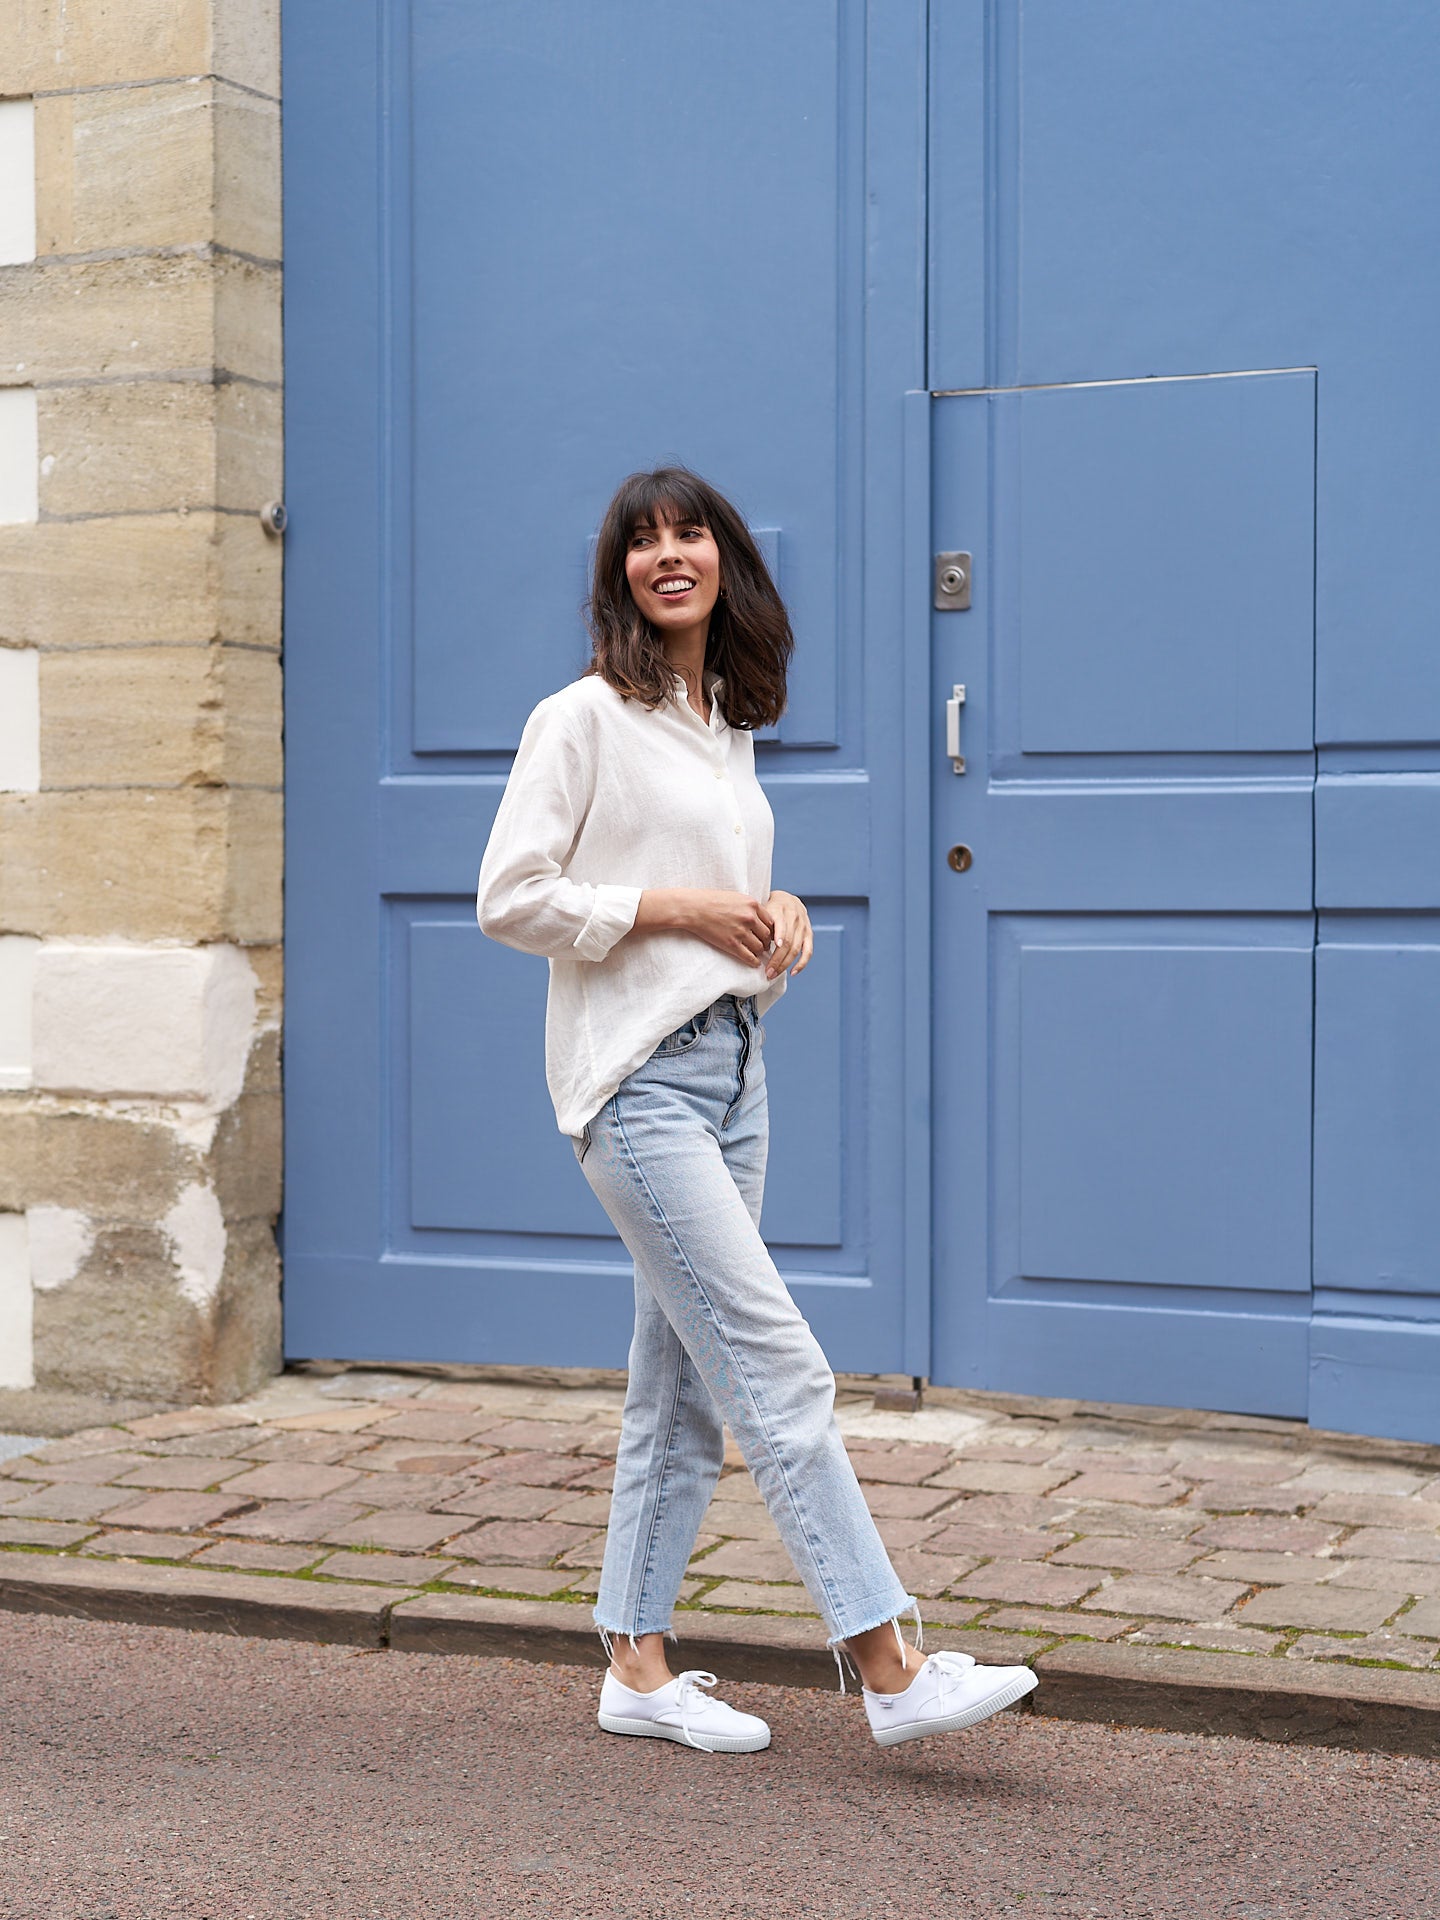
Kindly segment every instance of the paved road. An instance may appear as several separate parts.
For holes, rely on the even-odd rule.
[[[731,1688],[735,1702],[770,1716],[777,1740],[766,1755],[726,1758],[601,1735],[592,1722],[596,1677],[579,1669],[254,1641],[172,1631],[0,1614],[0,1914],[12,1920],[493,1920],[505,1917],[748,1920],[1048,1916],[1053,1920],[1427,1920],[1440,1914],[1440,1766],[1424,1761],[1083,1726],[1012,1713],[967,1734],[884,1752],[870,1743],[856,1699],[751,1686]]]

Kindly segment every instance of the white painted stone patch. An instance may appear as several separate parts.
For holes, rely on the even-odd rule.
[[[89,1218],[78,1210],[38,1204],[27,1211],[30,1283],[35,1291],[53,1291],[63,1286],[75,1277],[94,1246],[95,1234]]]
[[[0,791],[36,792],[40,784],[40,726],[39,657],[37,649],[0,647]]]
[[[0,1089],[25,1089],[32,1084],[32,1000],[35,957],[41,942],[32,936],[0,935]]]
[[[223,1271],[227,1237],[222,1210],[214,1190],[204,1183],[193,1183],[185,1187],[160,1223],[179,1274],[181,1294],[195,1306],[205,1307],[218,1293]]]
[[[0,99],[0,265],[25,263],[34,259],[36,254],[36,209],[34,103],[32,98]]]
[[[178,949],[46,941],[36,957],[33,1009],[33,1072],[35,1085],[50,1091],[191,1101],[217,1108],[229,1107],[240,1093],[256,1022],[256,976],[244,952],[231,946]]]
[[[0,1387],[26,1389],[34,1386],[33,1357],[33,1306],[26,1215],[0,1211]]]
[[[38,518],[39,501],[38,407],[36,391],[29,386],[0,386],[0,524],[34,523]]]

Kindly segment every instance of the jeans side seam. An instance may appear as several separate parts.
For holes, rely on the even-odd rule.
[[[693,1266],[670,1226],[668,1220],[635,1155],[624,1126],[618,1095],[612,1104],[618,1135],[633,1173],[656,1215],[656,1222],[664,1232],[699,1297],[704,1309],[735,1368],[737,1378],[742,1382],[757,1423],[774,1462],[791,1509],[823,1590],[829,1600],[832,1617],[838,1619],[837,1597],[829,1575],[816,1552],[781,1454],[771,1434],[763,1413],[751,1389],[747,1373],[739,1363],[724,1327],[717,1315]]]

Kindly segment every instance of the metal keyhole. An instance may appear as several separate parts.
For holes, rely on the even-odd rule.
[[[962,569],[957,566],[949,566],[942,571],[940,577],[940,590],[949,595],[957,595],[964,586],[966,577]]]
[[[951,847],[947,855],[947,862],[951,869],[958,873],[963,873],[971,867],[973,859],[972,851],[968,845],[959,844]]]

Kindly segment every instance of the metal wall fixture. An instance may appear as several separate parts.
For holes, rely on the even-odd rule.
[[[946,753],[950,758],[955,775],[963,775],[966,771],[966,762],[961,743],[961,713],[966,701],[966,689],[964,684],[954,684],[951,695],[946,702]]]
[[[937,611],[962,611],[971,608],[972,555],[967,552],[939,552],[934,557],[934,580],[933,603]]]

